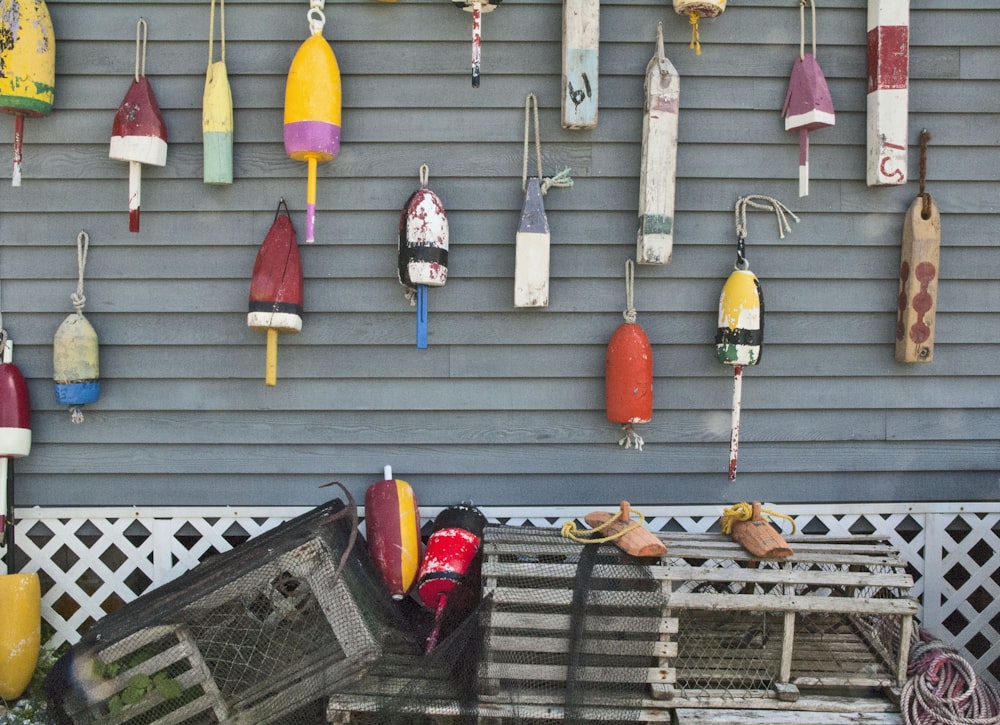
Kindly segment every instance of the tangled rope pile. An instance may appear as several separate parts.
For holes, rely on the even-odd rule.
[[[979,679],[970,663],[952,648],[920,629],[919,642],[912,647],[908,662],[908,679],[902,690],[901,708],[905,725],[1000,725],[1000,695],[987,683]]]

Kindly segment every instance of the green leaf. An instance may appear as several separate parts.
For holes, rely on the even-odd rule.
[[[179,684],[173,679],[166,676],[164,672],[160,674],[164,674],[164,678],[154,678],[154,683],[156,691],[163,699],[171,699],[181,697],[183,692]]]

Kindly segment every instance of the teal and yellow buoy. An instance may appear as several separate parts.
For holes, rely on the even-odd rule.
[[[203,181],[207,184],[231,184],[233,180],[233,133],[234,129],[232,97],[225,60],[225,27],[224,0],[220,0],[220,60],[214,61],[215,0],[211,0],[209,60],[203,97]]]
[[[21,185],[21,170],[24,118],[46,116],[51,112],[54,98],[55,72],[55,36],[50,16],[44,0],[0,0],[0,17],[3,23],[0,27],[0,111],[15,115],[14,147],[12,185],[16,187]]]
[[[85,419],[81,408],[84,404],[96,402],[100,395],[98,338],[94,328],[82,313],[85,302],[83,291],[83,277],[89,245],[89,236],[82,230],[77,238],[78,265],[79,271],[77,291],[70,296],[75,309],[60,325],[55,334],[53,346],[53,364],[56,401],[60,404],[70,406],[71,418],[74,423],[81,423]]]

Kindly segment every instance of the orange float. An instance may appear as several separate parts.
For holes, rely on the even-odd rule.
[[[606,355],[606,412],[609,420],[622,425],[623,436],[618,443],[628,448],[634,447],[641,451],[643,447],[643,440],[635,430],[634,425],[648,422],[652,419],[653,403],[653,359],[651,345],[642,327],[636,323],[636,312],[633,306],[634,261],[630,258],[626,263],[627,309],[623,313],[625,321],[614,332],[608,345]]]

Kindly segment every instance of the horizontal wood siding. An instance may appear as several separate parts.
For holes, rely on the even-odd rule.
[[[306,165],[286,158],[282,141],[285,74],[307,30],[307,1],[227,2],[227,62],[235,108],[235,184],[214,188],[202,184],[201,103],[206,70],[209,2],[49,1],[58,47],[55,109],[48,118],[26,120],[22,188],[0,185],[0,308],[32,395],[34,442],[30,457],[15,462],[18,505],[293,505],[318,503],[337,493],[320,485],[339,479],[360,499],[387,463],[413,485],[420,503],[441,506],[464,499],[491,505],[707,504],[759,499],[774,502],[985,500],[1000,495],[1000,38],[1000,0],[925,0],[912,7],[908,185],[869,189],[865,182],[866,0],[823,0],[818,6],[818,53],[836,108],[836,126],[811,133],[810,196],[798,198],[798,135],[784,131],[780,111],[799,40],[799,7],[794,0],[733,3],[720,18],[701,23],[701,56],[688,47],[690,27],[666,2],[604,1],[601,10],[599,123],[591,132],[560,128],[561,2],[508,0],[483,18],[482,86],[470,85],[471,17],[446,0],[328,2],[326,31],[343,75],[343,143],[338,159],[319,165],[316,245],[301,245],[306,308],[302,333],[280,336],[277,387],[264,386],[265,336],[246,326],[247,294],[256,252],[283,197],[304,240]],[[681,85],[674,252],[671,265],[637,267],[634,305],[655,352],[655,409],[642,453],[618,447],[619,429],[604,416],[604,349],[626,306],[623,263],[634,254],[644,77],[660,21]],[[731,374],[713,355],[718,297],[735,256],[734,202],[748,193],[775,196],[801,218],[782,240],[771,213],[750,212],[747,254],[766,296],[763,362],[745,371],[739,473],[727,481]],[[893,362],[897,278],[903,214],[918,192],[918,133],[930,130],[927,188],[941,209],[943,228],[935,355],[929,366]],[[550,307],[513,308],[514,237],[519,222],[525,95],[538,95],[544,174],[570,169],[574,187],[551,189],[545,198],[552,242]],[[397,219],[424,162],[450,219],[449,283],[429,291],[429,349],[415,349],[415,315],[395,277]],[[135,21],[148,20],[147,70],[169,130],[167,165],[143,168],[141,233],[128,233],[127,164],[107,158],[112,119],[133,75]],[[77,286],[76,235],[83,228],[90,234],[85,313],[101,337],[102,396],[78,426],[52,396],[52,337]],[[9,159],[14,119],[1,117],[0,159]]]

